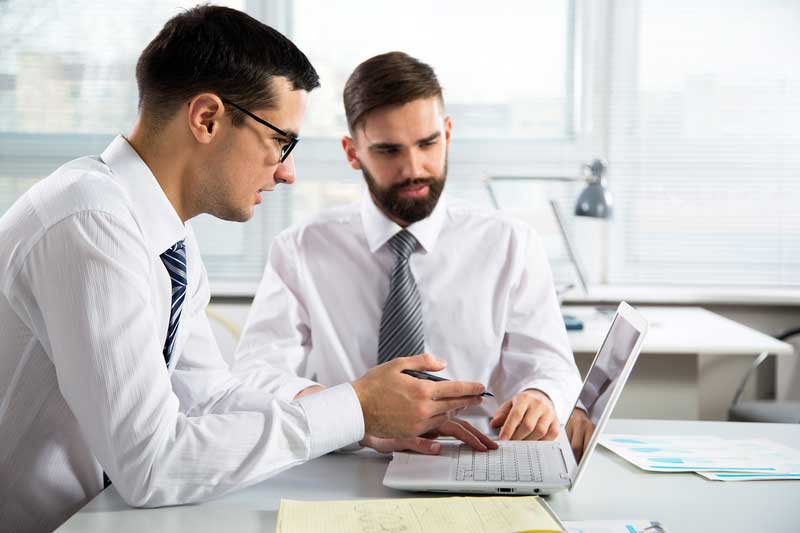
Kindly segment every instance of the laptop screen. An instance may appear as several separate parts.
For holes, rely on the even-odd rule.
[[[619,385],[625,367],[642,333],[617,313],[595,360],[587,375],[572,414],[567,425],[567,435],[572,443],[572,434],[580,421],[585,437],[580,439],[584,443],[588,443],[598,423],[602,417],[614,392]],[[576,462],[580,464],[585,446],[578,445],[578,451],[572,446]],[[587,420],[577,409],[583,410],[588,416]]]

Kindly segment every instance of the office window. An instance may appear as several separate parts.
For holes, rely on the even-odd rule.
[[[493,170],[521,173],[530,172],[532,147],[539,147],[538,167],[557,172],[577,166],[564,155],[572,155],[575,134],[574,7],[571,1],[513,2],[488,11],[483,2],[450,0],[433,2],[413,0],[387,8],[387,4],[345,0],[333,3],[322,0],[296,0],[276,3],[267,20],[283,31],[304,51],[320,74],[322,86],[311,93],[295,158],[298,172],[296,184],[288,188],[280,187],[257,210],[265,225],[226,223],[204,216],[195,222],[214,289],[225,292],[241,290],[259,279],[272,237],[283,228],[307,218],[323,208],[358,200],[363,191],[361,174],[348,167],[339,144],[342,135],[348,133],[341,96],[347,77],[360,62],[377,54],[400,49],[432,65],[444,88],[447,112],[454,120],[454,140],[449,162],[448,194],[485,204],[490,200],[483,186],[482,177]],[[574,276],[559,246],[554,246],[553,260],[566,279]]]
[[[136,118],[137,90],[135,80],[135,64],[141,51],[170,17],[196,2],[166,2],[162,0],[121,1],[104,4],[87,0],[63,1],[8,0],[0,3],[0,213],[4,212],[20,194],[68,160],[88,154],[99,154],[116,134],[130,131]],[[202,215],[193,221],[211,279],[257,280],[261,273],[271,237],[291,220],[291,206],[300,203],[282,191],[271,197],[271,208],[259,210],[248,224],[228,223]],[[213,3],[247,11],[263,12],[266,2],[227,0]]]
[[[0,2],[0,213],[4,212],[20,194],[68,160],[88,154],[99,154],[116,134],[130,131],[136,118],[137,90],[135,79],[135,64],[141,51],[170,17],[196,2],[167,2],[159,0],[120,1],[106,4],[84,0],[7,0]],[[259,211],[248,225],[218,222],[206,217],[197,218],[195,225],[212,279],[225,276],[259,277],[268,245],[263,236],[285,225],[287,218],[284,205],[279,210]],[[240,10],[259,8],[261,4],[246,0],[214,1]]]
[[[489,201],[479,179],[488,172],[529,172],[531,159],[544,171],[559,172],[575,169],[579,158],[572,156],[575,132],[574,2],[569,0],[501,3],[489,9],[478,0],[429,2],[415,0],[398,4],[311,0],[239,0],[219,3],[247,11],[284,32],[296,41],[320,72],[323,86],[312,94],[300,145],[297,150],[298,182],[290,188],[280,187],[256,211],[254,219],[245,224],[223,222],[204,215],[193,220],[213,288],[229,282],[243,282],[251,289],[260,277],[272,237],[282,229],[324,207],[354,200],[360,195],[362,178],[345,164],[338,141],[346,129],[340,93],[347,76],[359,62],[375,54],[401,48],[433,65],[440,76],[458,140],[451,154],[449,191],[483,203]],[[131,130],[136,114],[135,62],[141,50],[182,4],[155,0],[121,1],[106,5],[88,1],[0,0],[0,212],[4,212],[22,192],[66,161],[90,153],[99,153],[115,134]]]
[[[793,0],[680,0],[668,2],[620,2],[611,34],[612,44],[608,152],[611,185],[617,202],[617,215],[612,227],[609,273],[610,283],[734,285],[745,286],[800,286],[800,129],[800,71],[797,58],[800,48],[800,3]]]
[[[455,126],[448,185],[451,194],[489,205],[481,177],[488,175],[577,175],[581,164],[595,157],[606,157],[617,210],[607,247],[600,239],[591,239],[604,254],[605,280],[613,284],[763,286],[800,286],[800,144],[800,71],[795,66],[800,43],[800,4],[792,0],[717,0],[513,1],[489,6],[476,0],[390,3],[308,0],[241,0],[222,3],[247,11],[291,36],[319,69],[323,86],[312,94],[297,152],[298,181],[269,195],[248,224],[229,223],[202,216],[193,221],[213,286],[243,282],[249,291],[259,279],[273,235],[322,208],[358,199],[362,189],[362,176],[345,165],[338,138],[347,131],[340,94],[347,76],[362,59],[397,48],[430,63],[439,75]],[[122,1],[104,5],[86,0],[0,0],[0,214],[27,188],[71,158],[101,151],[116,133],[130,131],[136,116],[135,62],[141,50],[180,5],[160,0]],[[520,208],[555,197],[568,214],[581,187],[529,183],[524,192],[507,188],[499,192]],[[569,268],[561,251],[553,251],[554,269]],[[584,257],[579,226],[566,220]]]
[[[322,0],[296,0],[285,3],[288,14],[285,30],[312,61],[322,77],[322,86],[311,95],[302,131],[303,140],[298,155],[298,181],[275,206],[283,209],[282,201],[289,199],[289,221],[301,220],[320,208],[357,200],[362,192],[362,175],[346,166],[339,138],[348,131],[341,97],[345,82],[355,67],[369,57],[398,49],[432,65],[444,90],[447,114],[454,120],[453,143],[449,159],[448,194],[489,206],[489,196],[481,179],[490,174],[577,173],[581,158],[576,147],[579,130],[578,80],[576,74],[576,12],[574,1],[503,2],[487,9],[486,2],[446,0],[435,2],[412,0],[396,4],[344,0],[333,3]],[[562,247],[555,243],[552,255],[555,267],[569,280],[574,276]],[[548,187],[543,183],[539,189],[563,197],[568,189]],[[510,197],[508,186],[497,191],[503,202]],[[512,201],[506,207],[520,207]]]
[[[293,0],[290,35],[320,71],[323,85],[311,100],[304,135],[338,138],[347,129],[341,95],[347,77],[361,61],[378,54],[395,50],[403,51],[433,66],[444,89],[448,115],[452,117],[460,139],[559,139],[571,135],[572,76],[570,48],[571,2],[564,1],[499,2],[489,8],[483,0],[412,0],[391,4],[353,0]]]

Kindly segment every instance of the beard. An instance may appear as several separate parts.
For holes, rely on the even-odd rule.
[[[441,175],[422,178],[408,179],[385,188],[380,186],[366,167],[362,164],[362,172],[371,195],[378,206],[382,211],[393,218],[410,225],[429,216],[436,206],[443,190],[446,180],[448,168],[447,157],[445,161]],[[403,188],[421,186],[428,185],[428,195],[422,198],[402,198],[399,193]]]

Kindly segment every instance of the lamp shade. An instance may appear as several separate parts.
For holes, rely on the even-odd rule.
[[[591,165],[585,167],[589,172],[587,179],[587,185],[580,194],[575,205],[575,215],[604,219],[612,218],[613,212],[613,198],[606,186],[604,176],[606,166],[601,160],[594,160]]]

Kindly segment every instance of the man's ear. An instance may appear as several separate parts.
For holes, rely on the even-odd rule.
[[[450,147],[451,137],[452,124],[452,120],[450,116],[446,116],[444,119],[444,133],[446,145],[447,149]]]
[[[217,133],[224,113],[224,107],[222,101],[217,95],[210,93],[204,93],[194,97],[189,103],[187,116],[189,129],[196,140],[202,144],[208,144]]]
[[[356,146],[354,141],[351,137],[347,136],[343,136],[341,141],[342,147],[345,153],[345,156],[348,163],[353,169],[357,170],[361,170],[361,164],[357,157],[357,153]]]

